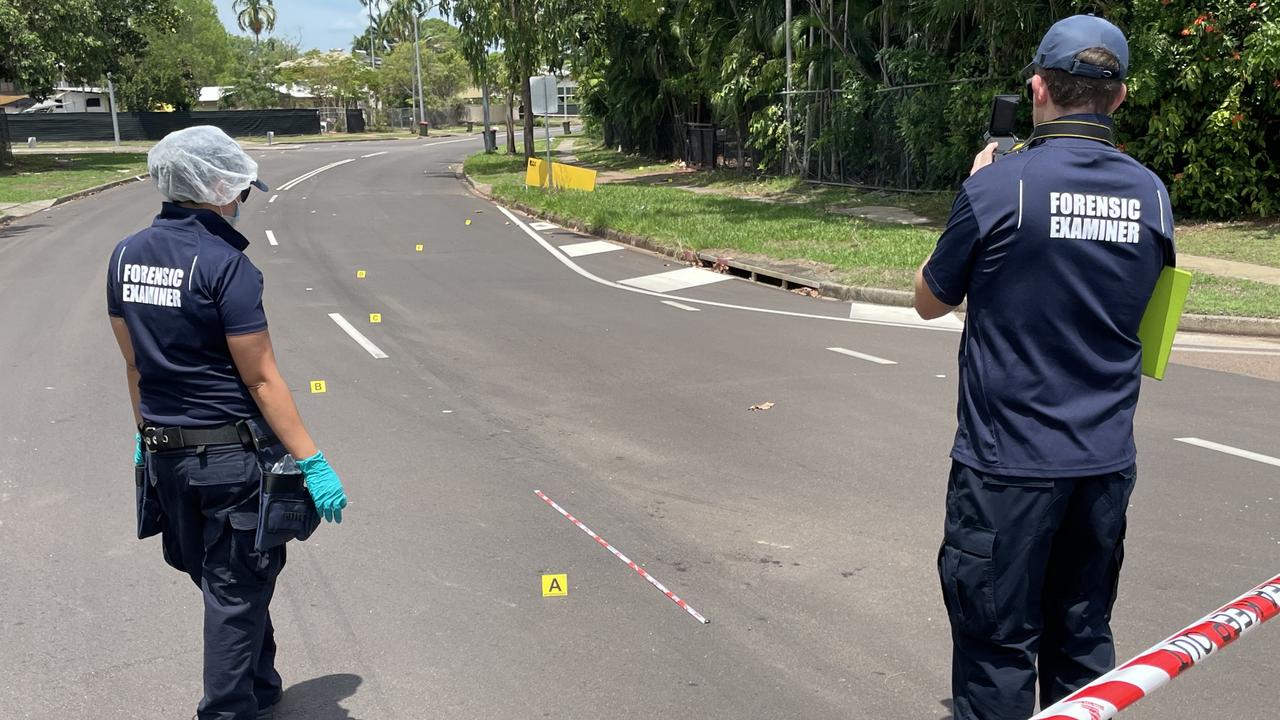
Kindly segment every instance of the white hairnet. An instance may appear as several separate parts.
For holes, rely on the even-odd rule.
[[[237,143],[222,130],[213,126],[195,126],[170,133],[157,143],[148,153],[148,168],[159,191],[168,201],[203,203],[222,206],[227,204],[257,179],[258,164],[245,153]]]

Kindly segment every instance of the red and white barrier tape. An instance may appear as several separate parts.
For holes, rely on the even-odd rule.
[[[709,621],[642,568],[610,544],[546,495],[541,490],[534,490],[535,494],[599,544],[639,574],[698,621],[705,624]]]
[[[1107,720],[1165,684],[1186,670],[1264,622],[1280,614],[1280,576],[1276,576],[1165,640],[1035,716],[1030,720]]]

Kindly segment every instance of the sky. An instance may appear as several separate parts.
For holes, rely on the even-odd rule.
[[[361,33],[368,23],[367,11],[358,0],[275,0],[274,5],[277,11],[277,22],[273,35],[297,41],[303,50],[314,49],[326,50],[337,49],[349,49],[352,38]],[[238,30],[232,8],[233,0],[213,0],[224,25],[231,33],[249,35]]]

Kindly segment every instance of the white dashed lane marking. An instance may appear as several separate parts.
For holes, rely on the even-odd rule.
[[[618,281],[623,285],[660,293],[671,292],[734,279],[730,276],[695,267],[688,267],[677,270]]]
[[[265,233],[268,243],[272,246],[278,246],[278,242],[275,235],[272,230],[266,230]]]
[[[545,231],[555,229],[559,227],[553,223],[542,221],[530,223],[530,227],[538,231]]]
[[[622,250],[621,246],[605,241],[591,241],[558,246],[559,249],[567,255],[573,258],[616,251]]]
[[[828,350],[836,353],[882,365],[896,365],[898,362],[839,347],[829,347]]]
[[[367,154],[360,156],[363,158],[370,158],[379,156],[387,154],[387,151],[376,152]]]
[[[1259,453],[1237,448],[1227,445],[1194,437],[1175,438],[1176,441],[1204,448],[1269,465],[1280,467],[1280,459]]]

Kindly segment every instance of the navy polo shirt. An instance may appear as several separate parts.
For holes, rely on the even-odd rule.
[[[940,301],[952,305],[969,300],[959,352],[958,428],[952,452],[954,460],[993,475],[1032,477],[1080,477],[1118,471],[1135,463],[1133,419],[1140,388],[1141,346],[1136,331],[1162,268],[1174,265],[1173,220],[1167,190],[1154,173],[1107,143],[1085,138],[1049,137],[1004,157],[968,178],[956,199],[950,220],[923,272],[926,283]],[[1111,124],[1106,116],[1084,115],[1064,118]]]
[[[109,315],[123,318],[128,326],[140,378],[141,414],[147,422],[168,426],[209,427],[260,415],[255,402],[236,370],[225,337],[259,332],[268,327],[262,303],[263,276],[243,252],[250,242],[215,212],[165,203],[151,226],[121,241],[112,253],[107,276],[107,306]]]

